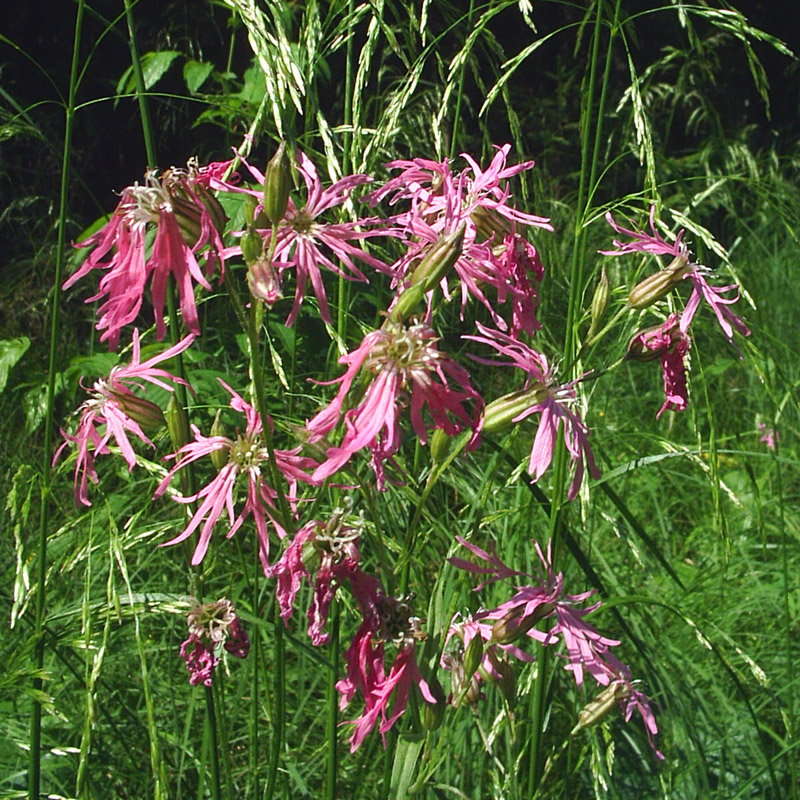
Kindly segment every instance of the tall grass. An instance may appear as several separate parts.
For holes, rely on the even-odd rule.
[[[227,35],[218,64],[188,52],[154,57],[136,27],[149,21],[147,6],[126,3],[108,21],[89,5],[93,24],[131,47],[132,81],[118,108],[136,101],[148,165],[155,166],[171,114],[189,130],[182,142],[218,160],[223,137],[260,169],[282,139],[310,154],[327,182],[357,171],[384,178],[388,159],[472,156],[485,166],[495,143],[512,142],[513,163],[535,156],[538,166],[512,183],[516,206],[552,218],[556,233],[535,235],[546,269],[535,347],[558,358],[563,382],[594,370],[578,387],[602,478],[585,482],[577,501],[567,503],[568,457],[562,445],[546,478],[533,485],[525,472],[535,429],[529,420],[466,455],[460,438],[438,466],[413,439],[397,454],[399,480],[380,494],[362,466],[301,504],[299,521],[328,515],[351,491],[364,518],[364,561],[393,595],[411,594],[429,639],[417,649],[424,674],[435,674],[451,617],[492,607],[508,598],[508,587],[492,585],[475,595],[473,578],[446,560],[465,553],[453,537],[461,535],[524,573],[539,569],[531,540],[550,541],[570,594],[594,588],[603,602],[591,621],[613,639],[656,709],[663,762],[655,760],[640,727],[613,713],[596,726],[575,732],[577,715],[593,695],[563,671],[564,654],[539,647],[534,664],[517,666],[513,693],[488,684],[479,705],[446,709],[439,728],[424,725],[429,708],[417,694],[384,743],[376,731],[351,755],[347,743],[354,706],[338,711],[336,683],[345,674],[342,655],[358,625],[359,604],[342,591],[333,603],[328,647],[311,647],[298,611],[311,601],[304,586],[290,627],[283,627],[273,585],[261,571],[251,522],[229,542],[217,532],[201,567],[190,567],[190,548],[159,548],[187,523],[176,503],[148,500],[167,470],[160,456],[172,450],[165,432],[155,439],[158,455],[141,448],[133,473],[120,459],[106,459],[89,510],[72,505],[73,456],[51,473],[54,425],[70,426],[69,411],[82,401],[78,377],[88,385],[113,367],[74,291],[59,320],[62,268],[83,225],[70,214],[73,129],[105,96],[76,101],[80,80],[101,69],[82,44],[80,1],[67,94],[59,211],[49,213],[58,235],[42,245],[41,219],[17,217],[35,245],[11,250],[14,271],[41,263],[34,288],[50,312],[49,342],[24,313],[4,315],[0,358],[10,377],[2,390],[5,506],[2,560],[10,620],[0,684],[0,796],[123,797],[657,797],[797,797],[793,637],[797,630],[797,351],[793,286],[798,264],[799,152],[781,143],[759,148],[751,128],[730,129],[714,87],[730,64],[752,80],[752,94],[768,105],[767,73],[758,58],[765,44],[789,59],[787,47],[727,7],[648,4],[636,11],[621,1],[543,7],[524,17],[517,3],[409,2],[266,4],[235,0],[197,10]],[[207,434],[219,408],[229,436],[238,420],[216,378],[226,380],[276,423],[268,470],[276,470],[274,448],[293,446],[292,426],[304,425],[337,390],[308,383],[342,374],[335,360],[379,324],[392,292],[387,284],[329,283],[335,325],[322,325],[312,296],[293,329],[284,326],[288,300],[266,312],[245,308],[243,270],[231,261],[225,285],[198,296],[203,334],[178,367],[196,393],[179,395],[190,420]],[[708,313],[691,346],[690,409],[653,419],[663,400],[654,365],[620,360],[631,336],[652,318],[628,311],[597,344],[587,341],[592,298],[604,267],[618,307],[651,262],[601,256],[612,238],[602,214],[644,222],[651,203],[673,231],[683,226],[699,259],[742,287],[741,302],[753,335],[728,346]],[[178,652],[194,602],[230,597],[252,640],[248,658],[223,660],[210,687],[191,688]],[[48,135],[35,114],[4,91],[2,125],[7,142]],[[444,347],[464,364],[469,351],[456,301],[436,309]],[[473,380],[489,400],[516,389],[509,372],[470,364]],[[222,198],[234,231],[245,228],[246,211],[238,195]],[[276,497],[276,512],[290,534],[297,525],[285,497]],[[644,48],[656,23],[669,30],[661,49]],[[183,335],[174,297],[169,297],[171,337]],[[779,433],[774,451],[762,440],[758,422]],[[25,189],[17,189],[9,209],[26,209]],[[392,243],[371,245],[371,252],[391,260]],[[352,201],[340,213],[343,222],[359,213]],[[117,175],[117,189],[140,176]]]

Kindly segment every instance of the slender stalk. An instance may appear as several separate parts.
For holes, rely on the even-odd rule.
[[[456,95],[456,104],[451,134],[450,151],[450,159],[454,159],[457,151],[458,130],[460,118],[465,77],[466,59],[464,59],[460,67],[458,81],[458,87]],[[467,32],[465,38],[465,42],[471,33],[474,10],[474,0],[470,0],[469,8],[467,16]]]
[[[339,605],[334,597],[331,606],[329,616],[330,641],[329,646],[329,658],[333,668],[330,672],[328,678],[326,697],[326,736],[327,746],[325,800],[336,800],[336,791],[338,779],[338,762],[337,741],[338,719],[338,693],[336,687],[340,664],[340,641],[339,637],[340,617]]]
[[[45,642],[44,637],[44,625],[46,608],[47,545],[52,467],[52,445],[54,429],[54,405],[58,352],[57,344],[59,324],[62,276],[66,243],[66,222],[70,169],[70,158],[75,110],[75,99],[84,4],[83,0],[78,0],[73,39],[73,52],[70,72],[67,104],[65,110],[65,126],[62,162],[56,258],[51,311],[47,391],[44,434],[40,503],[40,520],[37,551],[34,668],[37,676],[33,681],[33,706],[31,715],[28,784],[29,800],[39,800],[41,784],[41,735],[42,707],[40,699],[43,683],[40,676],[44,665]]]

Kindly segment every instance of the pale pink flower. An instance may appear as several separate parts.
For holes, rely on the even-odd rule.
[[[108,444],[113,437],[131,471],[136,464],[136,456],[127,434],[132,434],[145,443],[155,447],[142,428],[157,429],[164,422],[161,408],[131,392],[131,387],[142,389],[141,380],[170,391],[174,390],[166,381],[185,384],[182,379],[155,365],[169,359],[186,350],[196,338],[191,334],[163,352],[140,364],[140,346],[138,330],[134,329],[132,344],[132,358],[130,364],[114,366],[108,377],[97,380],[89,392],[91,396],[79,407],[80,419],[76,433],[71,435],[62,430],[65,441],[56,452],[53,460],[54,464],[63,449],[70,443],[75,444],[78,450],[75,472],[75,502],[90,506],[87,489],[87,478],[97,485],[99,481],[95,467],[95,455],[109,453]]]
[[[233,440],[224,436],[204,437],[196,426],[191,426],[195,438],[169,457],[177,461],[156,490],[155,497],[163,495],[178,470],[199,459],[216,451],[226,451],[229,460],[209,483],[194,495],[174,498],[177,502],[185,504],[199,502],[191,520],[179,535],[163,545],[173,545],[188,539],[202,523],[202,529],[192,559],[193,566],[201,563],[207,551],[213,530],[224,510],[227,510],[229,527],[227,537],[232,537],[251,513],[254,517],[259,543],[259,554],[265,574],[269,574],[269,539],[267,523],[268,519],[281,539],[287,534],[275,514],[276,490],[266,482],[264,473],[267,468],[268,452],[264,441],[262,420],[256,410],[224,382],[219,381],[231,395],[230,407],[246,416],[246,429]],[[313,482],[307,471],[316,464],[313,460],[299,455],[300,447],[293,450],[275,450],[278,471],[289,484],[289,500],[294,501],[298,482]],[[246,478],[246,502],[237,517],[235,511],[237,489],[240,477]],[[267,424],[273,425],[268,417]]]
[[[626,229],[617,224],[609,211],[606,215],[606,220],[615,232],[632,238],[628,243],[613,239],[614,250],[600,252],[605,255],[615,256],[638,252],[654,255],[662,255],[684,259],[688,262],[690,269],[684,277],[692,282],[693,290],[681,316],[680,329],[684,334],[689,328],[702,298],[706,301],[714,312],[727,339],[732,342],[734,329],[744,336],[750,335],[750,330],[741,318],[734,314],[728,307],[739,300],[739,287],[735,284],[722,287],[711,287],[704,276],[711,273],[708,269],[692,260],[690,251],[683,241],[683,228],[678,232],[673,243],[669,243],[657,232],[655,224],[655,206],[651,205],[649,223],[652,235],[636,229]],[[734,296],[724,297],[725,292],[735,292]]]
[[[280,606],[280,615],[287,624],[293,612],[294,602],[304,577],[313,585],[312,604],[307,613],[309,624],[308,632],[313,644],[319,646],[326,644],[330,638],[328,633],[324,631],[329,609],[337,588],[357,570],[360,560],[358,546],[361,535],[362,520],[355,521],[355,526],[348,524],[347,513],[350,509],[336,508],[327,522],[312,520],[300,528],[277,562],[270,568],[269,575],[278,579],[277,596]]]
[[[217,163],[201,168],[192,160],[186,170],[172,168],[159,176],[156,170],[147,171],[145,186],[135,184],[123,190],[120,202],[106,225],[76,247],[96,247],[76,272],[65,281],[63,288],[67,289],[94,269],[103,270],[98,292],[85,302],[106,298],[98,310],[99,318],[97,329],[103,331],[100,341],[108,341],[111,349],[117,348],[121,329],[135,320],[140,311],[147,282],[152,277],[151,293],[158,340],[165,336],[164,306],[169,275],[174,277],[179,295],[184,324],[191,333],[199,334],[199,324],[194,296],[194,282],[210,290],[209,280],[218,260],[224,272],[223,249],[220,233],[225,221],[224,213],[209,189],[210,182],[217,179],[227,167],[228,163]],[[147,232],[154,226],[156,231],[151,253],[147,255]],[[205,260],[205,275],[199,266],[198,257]],[[101,260],[114,250],[109,260]]]
[[[296,166],[306,185],[307,197],[305,205],[299,208],[290,197],[285,215],[278,225],[274,261],[273,265],[279,269],[279,280],[288,269],[294,269],[296,282],[294,303],[286,323],[290,327],[296,319],[303,301],[309,280],[319,304],[320,314],[325,322],[332,323],[321,271],[321,267],[349,280],[369,282],[354,261],[360,261],[383,273],[389,273],[391,267],[353,243],[369,238],[397,234],[379,219],[367,218],[349,222],[330,223],[319,219],[323,213],[344,203],[354,188],[372,180],[368,175],[360,174],[346,176],[324,190],[312,161],[303,152],[297,151]],[[262,188],[258,190],[241,188],[232,190],[249,194],[260,200],[263,196],[264,173],[243,160],[247,168]],[[260,232],[268,240],[272,233],[271,229]],[[335,263],[334,258],[339,260],[344,268]],[[219,185],[230,190],[234,187]]]
[[[779,436],[777,430],[768,426],[765,422],[758,421],[756,425],[758,432],[762,434],[760,437],[759,441],[766,444],[769,450],[775,451]]]
[[[420,619],[412,615],[408,598],[399,599],[386,596],[378,580],[358,570],[351,576],[351,587],[361,607],[363,622],[345,655],[347,675],[335,685],[341,696],[339,706],[343,711],[358,691],[363,695],[365,707],[360,717],[349,722],[356,725],[351,738],[351,752],[355,752],[380,718],[379,731],[385,742],[385,734],[405,711],[412,687],[416,685],[425,701],[434,705],[437,701],[419,670],[415,656],[416,642],[426,638],[420,629]],[[387,676],[385,669],[385,643],[392,643],[398,651]]]
[[[525,344],[503,333],[489,329],[477,322],[481,336],[470,335],[462,337],[489,345],[511,359],[513,364],[473,356],[469,356],[480,363],[501,366],[516,366],[526,372],[526,378],[523,390],[530,393],[530,405],[522,409],[513,419],[515,423],[537,413],[541,414],[529,461],[528,470],[535,482],[541,478],[552,462],[559,425],[563,423],[563,434],[571,462],[575,467],[575,474],[568,493],[568,499],[575,499],[582,482],[585,464],[594,479],[600,478],[600,472],[595,463],[588,439],[590,431],[573,408],[577,400],[576,385],[580,379],[561,385],[555,383],[555,375],[544,356]]]
[[[594,590],[572,595],[565,594],[563,573],[554,574],[550,545],[544,554],[538,543],[534,541],[535,549],[545,572],[543,581],[532,575],[525,576],[534,579],[535,583],[516,587],[516,595],[494,609],[477,612],[467,625],[455,622],[448,634],[449,640],[454,631],[463,638],[465,650],[472,637],[479,635],[488,645],[484,652],[495,645],[508,646],[525,635],[547,646],[563,640],[567,656],[566,670],[571,671],[578,686],[582,686],[584,670],[601,686],[622,685],[619,695],[623,702],[626,723],[636,708],[642,716],[650,743],[659,759],[664,757],[655,747],[653,736],[658,731],[653,713],[645,696],[633,687],[630,669],[608,649],[621,643],[605,636],[583,619],[601,606],[600,601],[583,608],[577,606],[595,594]],[[493,546],[490,554],[457,535],[456,540],[480,560],[489,563],[487,567],[458,558],[449,559],[455,566],[480,575],[494,574],[493,578],[480,584],[475,591],[493,581],[524,575],[508,567],[497,557]],[[554,621],[548,630],[540,630],[538,624],[548,620]]]
[[[249,640],[231,602],[225,598],[218,601],[197,606],[188,615],[189,638],[181,644],[180,653],[190,672],[190,684],[194,686],[202,682],[207,686],[211,686],[213,682],[213,673],[219,662],[219,653],[223,649],[237,658],[245,658],[249,651]]]
[[[645,330],[633,337],[628,347],[628,357],[640,360],[649,360],[658,357],[661,363],[666,400],[657,415],[657,419],[668,409],[681,411],[686,409],[688,401],[688,393],[685,361],[691,344],[689,336],[681,330],[677,314],[672,313],[662,325]]]
[[[311,442],[319,441],[334,429],[342,414],[342,409],[358,373],[362,369],[373,376],[360,402],[344,413],[345,433],[341,445],[327,449],[327,459],[314,472],[314,479],[322,480],[334,474],[348,462],[355,452],[365,447],[370,448],[379,488],[384,486],[383,462],[398,452],[401,442],[399,414],[403,406],[409,405],[412,428],[423,444],[427,443],[427,427],[440,428],[452,436],[462,431],[462,425],[474,429],[477,439],[481,399],[471,386],[467,371],[440,351],[437,346],[438,338],[427,324],[415,321],[407,326],[387,320],[383,327],[366,335],[357,349],[338,360],[349,368],[336,382],[342,383],[337,396],[307,424]],[[472,418],[463,406],[470,399],[477,407]],[[422,412],[427,407],[431,422],[426,425]],[[449,388],[449,379],[460,389]]]

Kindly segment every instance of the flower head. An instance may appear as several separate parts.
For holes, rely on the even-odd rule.
[[[563,424],[563,435],[571,461],[575,466],[575,474],[568,493],[570,501],[576,497],[582,481],[585,463],[594,479],[600,477],[588,440],[590,431],[573,409],[577,396],[575,389],[578,379],[562,385],[556,384],[555,375],[544,355],[508,335],[487,328],[477,322],[480,337],[471,335],[462,337],[489,345],[511,359],[512,363],[471,356],[474,360],[484,364],[502,366],[516,366],[527,373],[523,390],[489,403],[484,416],[484,429],[489,430],[520,421],[536,413],[541,414],[529,461],[528,472],[533,476],[534,482],[539,480],[552,462],[559,426]]]
[[[471,386],[467,371],[439,350],[435,333],[426,323],[416,322],[406,325],[387,320],[382,328],[367,334],[358,349],[338,359],[349,368],[338,381],[341,385],[337,396],[307,424],[312,442],[322,439],[336,426],[357,374],[362,370],[372,376],[359,404],[344,414],[346,432],[340,446],[328,448],[327,459],[314,473],[315,479],[323,480],[341,469],[357,451],[364,447],[370,448],[379,488],[383,487],[383,462],[398,452],[401,442],[399,410],[409,404],[412,427],[423,445],[427,440],[427,427],[422,415],[426,406],[434,429],[442,428],[449,436],[459,433],[464,425],[478,431],[478,413],[470,417],[463,404],[472,399],[480,409],[480,397]],[[450,388],[449,380],[455,382],[460,389]]]
[[[234,439],[219,435],[204,437],[196,426],[191,426],[195,438],[171,456],[176,462],[157,489],[155,497],[163,495],[178,470],[206,455],[221,451],[228,459],[216,475],[207,485],[194,495],[173,498],[180,503],[200,502],[189,523],[179,535],[164,545],[171,545],[187,540],[202,523],[202,529],[192,560],[193,565],[201,563],[208,548],[212,532],[223,511],[227,510],[229,523],[228,538],[232,537],[251,513],[254,517],[259,541],[259,554],[265,574],[269,574],[269,540],[267,524],[268,519],[280,537],[287,535],[274,513],[275,489],[267,483],[263,474],[269,453],[264,441],[262,420],[254,408],[224,382],[219,381],[231,395],[230,407],[246,416],[246,429]],[[275,450],[278,471],[289,482],[290,498],[295,498],[298,481],[313,482],[307,472],[315,463],[311,459],[300,457],[299,448],[292,450]],[[246,479],[246,502],[239,514],[235,515],[235,500],[240,476]]]
[[[90,506],[87,488],[87,478],[96,484],[99,482],[95,466],[95,455],[109,453],[108,444],[113,437],[131,471],[136,464],[136,456],[127,434],[132,434],[150,446],[154,446],[146,434],[144,429],[158,429],[164,420],[162,411],[157,405],[140,397],[132,391],[131,387],[141,388],[141,380],[171,392],[174,388],[164,381],[186,384],[182,379],[155,365],[171,358],[187,349],[195,338],[192,333],[171,348],[140,363],[140,346],[138,329],[133,331],[132,358],[130,364],[114,366],[108,377],[97,380],[89,391],[90,397],[78,409],[81,415],[76,433],[71,435],[62,430],[65,441],[54,454],[54,463],[68,443],[76,444],[78,451],[75,473],[75,502]]]
[[[209,281],[217,259],[224,271],[223,250],[220,233],[224,226],[225,214],[208,187],[229,165],[221,162],[201,168],[191,160],[186,170],[173,168],[160,175],[155,171],[147,171],[144,185],[135,184],[123,190],[121,199],[107,224],[98,232],[75,246],[95,248],[78,271],[64,282],[65,290],[94,269],[103,270],[98,293],[87,299],[86,303],[106,298],[100,307],[97,329],[103,331],[100,341],[108,341],[112,350],[118,346],[121,328],[135,320],[140,310],[147,282],[152,276],[151,291],[158,340],[165,336],[164,306],[169,275],[176,281],[184,323],[190,332],[199,334],[199,324],[194,296],[194,282],[210,290]],[[151,253],[147,255],[146,233],[154,227],[156,231]],[[198,253],[205,261],[205,275],[198,264]],[[101,260],[113,250],[110,260]]]

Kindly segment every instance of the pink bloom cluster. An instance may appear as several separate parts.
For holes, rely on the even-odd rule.
[[[163,495],[176,473],[190,463],[218,451],[227,454],[228,460],[211,482],[194,495],[174,498],[177,502],[186,504],[200,502],[191,520],[179,535],[164,545],[173,545],[188,539],[202,523],[202,529],[191,563],[196,565],[202,562],[208,548],[212,532],[223,511],[227,510],[229,526],[227,537],[232,537],[251,513],[254,518],[259,541],[259,554],[265,574],[269,574],[269,540],[267,524],[269,519],[281,539],[287,534],[273,514],[277,492],[267,482],[263,474],[268,460],[268,451],[263,439],[263,423],[256,410],[224,382],[219,381],[231,395],[230,408],[245,415],[247,428],[234,439],[219,435],[206,437],[193,425],[194,441],[188,443],[171,456],[176,462],[158,487],[155,497]],[[288,482],[290,499],[296,498],[297,482],[313,483],[307,471],[316,465],[313,460],[299,455],[300,447],[292,450],[275,450],[278,471]],[[235,498],[239,476],[246,478],[246,502],[239,514],[235,516]]]
[[[55,453],[54,463],[69,442],[77,446],[77,459],[75,471],[75,504],[91,505],[87,489],[87,478],[97,485],[98,478],[95,466],[95,455],[109,453],[108,444],[113,437],[131,471],[136,464],[136,456],[128,437],[130,433],[152,447],[152,443],[142,428],[158,429],[164,420],[161,409],[151,402],[139,397],[131,389],[131,385],[142,389],[141,380],[173,392],[173,387],[163,381],[186,383],[181,379],[154,365],[170,359],[188,348],[195,337],[192,333],[177,344],[144,362],[140,362],[141,353],[138,329],[133,332],[131,363],[114,367],[107,378],[96,381],[89,392],[91,396],[77,409],[81,416],[76,433],[72,435],[62,430],[64,441]]]
[[[249,652],[250,643],[231,602],[225,598],[215,602],[197,606],[188,615],[189,638],[181,644],[180,653],[190,673],[190,684],[195,686],[202,682],[205,686],[211,686],[213,681],[213,673],[220,660],[219,652],[223,649],[238,659],[245,658]]]
[[[565,669],[572,672],[578,687],[582,685],[585,670],[600,686],[620,685],[619,697],[626,699],[625,718],[627,722],[635,708],[641,714],[650,743],[659,759],[664,757],[655,747],[653,737],[658,731],[654,715],[646,697],[634,687],[630,670],[608,649],[620,645],[619,641],[604,636],[584,619],[600,606],[600,601],[586,608],[577,607],[594,594],[594,590],[568,596],[564,591],[563,573],[554,574],[550,550],[545,555],[535,542],[537,556],[545,569],[545,580],[519,587],[514,596],[494,609],[481,611],[466,623],[454,623],[447,638],[458,637],[467,649],[472,638],[479,636],[489,646],[484,648],[484,674],[491,674],[491,654],[493,649],[501,648],[525,661],[533,660],[531,656],[512,644],[525,635],[545,646],[563,642],[566,652]],[[512,569],[503,563],[492,546],[490,553],[458,536],[456,540],[489,567],[456,557],[448,559],[456,567],[486,577],[474,591],[496,581],[519,577],[536,578]],[[544,631],[535,626],[550,620],[553,624]]]
[[[533,335],[540,326],[535,314],[538,303],[536,284],[542,280],[543,268],[537,250],[523,235],[527,227],[537,227],[553,231],[548,219],[516,210],[508,204],[510,193],[506,183],[508,179],[535,166],[532,160],[509,167],[505,163],[511,145],[507,144],[499,148],[485,172],[469,155],[462,154],[469,166],[460,173],[453,173],[447,160],[439,162],[422,159],[389,162],[389,169],[399,169],[400,173],[366,198],[373,206],[387,197],[391,206],[402,200],[409,201],[410,209],[393,217],[392,222],[399,226],[409,244],[409,251],[394,267],[394,284],[400,291],[404,289],[414,266],[429,245],[465,227],[463,251],[453,267],[461,282],[462,316],[468,297],[472,296],[484,305],[499,328],[506,330],[510,328],[493,306],[483,290],[488,286],[495,288],[498,305],[511,299],[512,315],[510,330],[515,337],[523,332]],[[441,282],[445,297],[450,297],[447,276]]]
[[[100,341],[108,341],[112,350],[118,346],[121,329],[135,320],[141,307],[147,282],[152,278],[151,291],[158,340],[165,336],[164,306],[169,275],[173,276],[177,286],[184,323],[190,332],[200,334],[193,281],[208,289],[217,259],[223,271],[221,232],[225,222],[225,213],[209,189],[210,183],[223,175],[231,162],[215,163],[201,168],[192,160],[186,170],[173,168],[160,175],[155,171],[148,171],[144,187],[136,184],[123,190],[121,199],[107,224],[98,232],[75,246],[95,248],[78,271],[64,282],[65,290],[94,269],[103,270],[98,292],[85,302],[106,298],[100,307],[97,329],[103,331]],[[147,233],[154,225],[156,231],[152,249],[148,256]],[[198,255],[205,260],[205,275],[199,266]],[[110,260],[101,260],[113,251]]]
[[[362,370],[372,376],[360,402],[344,414],[345,432],[341,445],[327,448],[327,458],[314,472],[314,480],[323,480],[339,471],[359,449],[369,447],[379,490],[384,488],[383,462],[397,453],[402,441],[398,415],[402,406],[409,405],[413,430],[423,445],[427,440],[427,428],[422,412],[427,407],[434,428],[443,430],[449,435],[458,434],[464,425],[478,431],[482,400],[471,386],[467,371],[440,351],[437,346],[438,338],[427,323],[416,322],[406,325],[387,320],[383,327],[366,335],[358,348],[338,360],[349,367],[338,381],[341,385],[336,397],[307,424],[311,443],[321,441],[338,423],[357,374]],[[463,406],[466,401],[474,401],[476,412],[471,416]],[[448,380],[452,380],[459,388],[450,388]]]

